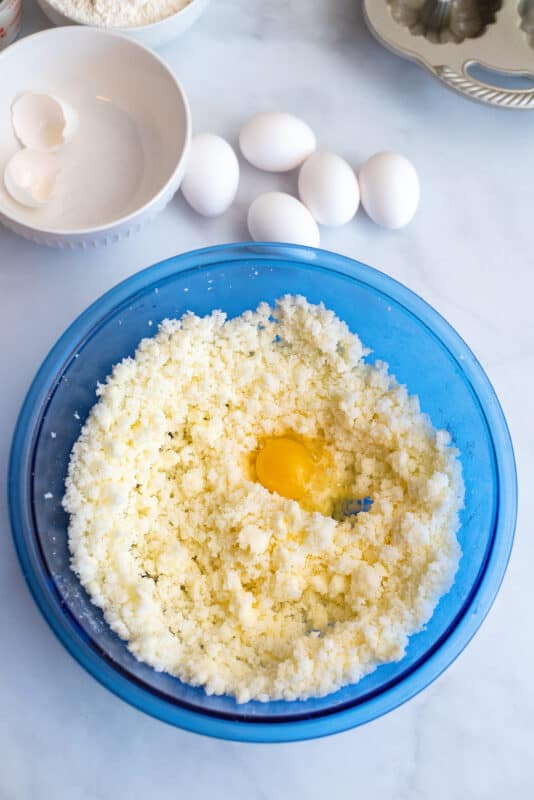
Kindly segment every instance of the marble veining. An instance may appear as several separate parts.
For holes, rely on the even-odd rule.
[[[400,232],[382,232],[361,214],[343,230],[322,230],[322,245],[372,264],[408,285],[435,306],[461,333],[486,367],[506,412],[517,451],[521,502],[515,550],[500,594],[482,629],[455,664],[427,690],[382,720],[332,738],[293,745],[253,746],[204,739],[169,727],[137,712],[99,686],[63,650],[39,615],[24,584],[11,543],[5,501],[7,456],[13,425],[28,384],[46,352],[68,323],[92,300],[131,273],[182,250],[246,238],[245,211],[258,192],[270,189],[296,190],[296,175],[265,175],[244,164],[236,205],[223,217],[212,221],[196,217],[179,196],[143,231],[106,248],[76,252],[43,249],[0,228],[0,300],[2,403],[0,450],[2,484],[0,558],[0,800],[50,800],[59,796],[79,800],[156,800],[169,797],[246,800],[318,800],[359,795],[377,800],[530,800],[534,795],[534,725],[532,590],[534,492],[534,359],[532,221],[532,150],[534,114],[516,114],[476,105],[448,92],[420,68],[387,52],[367,33],[358,0],[214,0],[205,15],[185,37],[161,50],[190,95],[195,130],[214,130],[235,143],[240,124],[249,113],[264,109],[283,109],[299,114],[314,127],[321,147],[337,151],[356,166],[379,149],[399,149],[417,164],[422,184],[421,208],[411,226]],[[25,2],[24,34],[48,24],[30,0]]]

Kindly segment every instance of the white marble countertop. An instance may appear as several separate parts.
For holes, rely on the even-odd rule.
[[[245,214],[248,203],[262,187],[294,187],[294,177],[264,176],[245,168],[236,206],[220,220],[206,221],[187,210],[180,196],[140,235],[111,248],[74,253],[43,249],[0,230],[0,325],[5,345],[0,351],[2,411],[0,418],[1,499],[0,506],[0,800],[40,800],[55,797],[98,800],[176,797],[288,800],[362,795],[377,800],[491,800],[503,797],[525,800],[534,796],[534,626],[532,622],[534,546],[531,520],[534,515],[534,344],[533,303],[534,113],[497,112],[450,94],[421,69],[384,51],[366,31],[358,0],[217,0],[189,34],[162,51],[190,93],[195,129],[214,130],[234,141],[243,117],[262,108],[279,108],[300,114],[312,124],[323,147],[336,150],[356,164],[374,151],[386,148],[401,150],[417,164],[422,184],[422,209],[411,226],[398,234],[380,231],[361,214],[346,229],[324,232],[323,245],[378,267],[420,293],[453,324],[479,356],[499,394],[514,437],[522,495],[516,546],[500,595],[481,630],[457,662],[427,690],[400,709],[364,727],[328,739],[292,745],[255,746],[208,740],[167,726],[131,708],[101,687],[70,658],[43,622],[25,586],[11,543],[5,503],[5,476],[9,444],[16,415],[33,374],[52,343],[75,316],[106,289],[141,268],[180,251],[246,237]],[[31,2],[26,2],[24,34],[47,25]]]

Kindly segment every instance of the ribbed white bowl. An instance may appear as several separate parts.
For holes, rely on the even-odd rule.
[[[124,36],[95,28],[71,26],[46,30],[21,40],[0,54],[0,192],[0,221],[17,233],[37,243],[64,247],[88,246],[115,241],[136,231],[165,207],[182,181],[191,134],[190,110],[185,93],[168,66],[152,51]],[[19,205],[7,192],[1,178],[6,162],[20,147],[11,125],[11,104],[20,92],[51,93],[68,102],[79,114],[79,127],[74,139],[58,153],[63,163],[63,183],[57,196],[46,208],[32,209]]]

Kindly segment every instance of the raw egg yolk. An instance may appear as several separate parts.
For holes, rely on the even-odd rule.
[[[269,438],[258,453],[255,464],[257,478],[262,485],[269,490],[289,499],[297,500],[304,495],[314,472],[314,461],[310,452],[303,444],[290,438],[285,437]]]

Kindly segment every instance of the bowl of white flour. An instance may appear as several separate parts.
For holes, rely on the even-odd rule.
[[[122,33],[150,47],[159,47],[184,33],[200,16],[206,8],[210,0],[37,0],[39,6],[49,19],[56,25],[79,24],[106,28]]]

